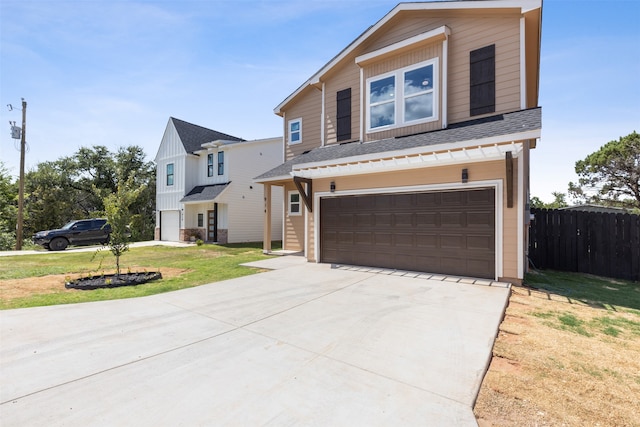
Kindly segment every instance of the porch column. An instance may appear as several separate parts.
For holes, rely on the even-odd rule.
[[[272,231],[271,222],[272,214],[271,216],[272,193],[272,186],[268,183],[263,184],[264,198],[264,215],[263,238],[263,253],[267,254],[271,252],[271,237]]]

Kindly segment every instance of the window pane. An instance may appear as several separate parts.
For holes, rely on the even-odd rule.
[[[370,127],[373,128],[390,125],[393,125],[395,122],[395,103],[381,104],[383,105],[372,106],[370,110]]]
[[[291,131],[294,132],[300,130],[300,122],[298,121],[291,123]]]
[[[395,76],[391,76],[370,83],[370,98],[369,100],[370,104],[373,104],[381,102],[388,102],[394,100],[395,86]]]
[[[290,208],[290,212],[293,213],[299,213],[300,211],[300,205],[298,204],[292,204]]]
[[[427,93],[427,94],[410,97],[405,100],[405,121],[412,121],[434,116],[433,115],[433,93]]]
[[[300,199],[300,195],[296,193],[293,193],[289,196],[291,196],[291,203],[299,203]]]
[[[300,140],[300,132],[292,132],[291,135],[291,142],[296,142]]]
[[[404,91],[405,96],[433,89],[433,66],[429,65],[418,69],[406,72],[404,76]]]

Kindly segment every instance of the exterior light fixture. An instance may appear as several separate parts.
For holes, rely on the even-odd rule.
[[[468,181],[468,169],[464,168],[463,170],[462,168],[462,173],[461,180],[462,178],[462,183],[467,183]]]
[[[336,186],[334,181],[333,180],[330,184],[330,192],[335,192]]]

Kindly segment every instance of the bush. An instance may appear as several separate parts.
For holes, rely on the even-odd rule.
[[[12,233],[4,232],[0,232],[0,250],[4,251],[11,250],[15,249],[16,243],[15,235]]]

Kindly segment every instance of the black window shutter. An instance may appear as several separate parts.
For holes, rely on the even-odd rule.
[[[337,92],[337,115],[336,119],[337,123],[337,141],[343,141],[351,139],[351,87]]]
[[[491,45],[470,52],[470,114],[471,116],[495,112],[495,45]]]

